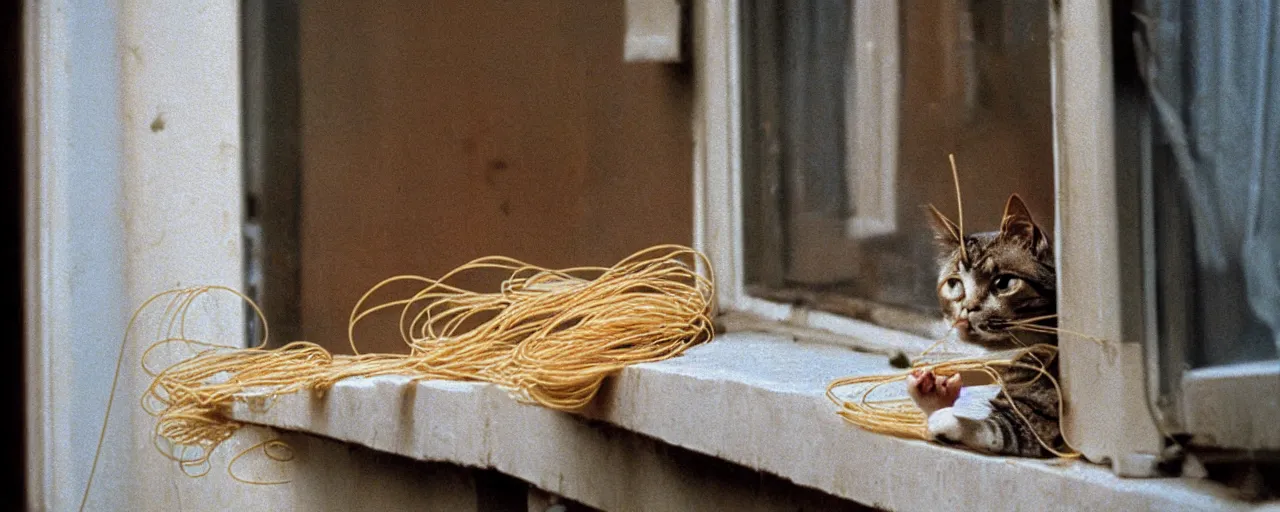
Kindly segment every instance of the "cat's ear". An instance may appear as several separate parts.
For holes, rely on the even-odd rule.
[[[935,239],[941,244],[946,247],[952,247],[960,245],[960,230],[958,226],[938,210],[932,205],[928,205],[927,208],[929,212],[930,223],[935,234]]]
[[[1025,204],[1017,194],[1012,194],[1008,199],[1002,219],[1000,231],[1002,237],[1013,239],[1023,240],[1034,250],[1038,253],[1048,249],[1048,239],[1032,218],[1030,213]]]

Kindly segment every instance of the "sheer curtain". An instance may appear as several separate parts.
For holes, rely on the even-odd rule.
[[[1183,283],[1162,282],[1160,286],[1190,286],[1192,322],[1192,367],[1275,358],[1280,351],[1280,65],[1276,51],[1280,33],[1279,2],[1268,0],[1148,0],[1139,16],[1139,64],[1152,100],[1156,153],[1164,152],[1167,158],[1153,157],[1152,180],[1174,180],[1177,203],[1156,212],[1181,211],[1182,220],[1157,213],[1156,223],[1183,223],[1194,241],[1185,251],[1191,255],[1193,274]]]

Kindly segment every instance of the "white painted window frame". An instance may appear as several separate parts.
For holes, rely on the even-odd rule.
[[[1103,344],[1073,336],[1060,336],[1062,387],[1071,412],[1064,419],[1065,434],[1088,459],[1097,462],[1110,461],[1115,473],[1125,476],[1154,476],[1164,442],[1146,405],[1145,371],[1141,341],[1126,336],[1127,319],[1123,317],[1126,266],[1123,260],[1117,218],[1119,204],[1115,152],[1115,99],[1112,63],[1110,4],[1105,0],[1065,2],[1051,12],[1051,65],[1054,119],[1056,209],[1055,239],[1058,263],[1059,327],[1105,339]]]
[[[851,10],[849,49],[847,54],[845,100],[846,113],[845,120],[847,166],[846,183],[853,210],[845,225],[847,237],[861,239],[897,233],[897,203],[896,190],[900,80],[899,6],[897,2],[854,1]]]
[[[1056,203],[1061,327],[1111,340],[1102,345],[1069,336],[1061,337],[1064,393],[1073,413],[1067,417],[1065,427],[1070,440],[1093,462],[1109,462],[1117,474],[1136,477],[1154,476],[1165,442],[1147,405],[1144,359],[1141,340],[1126,338],[1125,319],[1120,318],[1123,275],[1127,263],[1121,255],[1117,219],[1116,167],[1110,7],[1104,0],[1061,3],[1051,14]],[[753,317],[752,327],[786,332],[813,330],[835,335],[834,339],[859,348],[916,350],[921,338],[841,316],[750,296],[745,289],[742,178],[740,15],[740,0],[712,0],[698,4],[695,39],[697,87],[694,117],[695,149],[695,245],[710,258],[718,274],[718,307],[722,313]],[[866,138],[850,140],[853,145],[887,136],[883,129]],[[1211,383],[1197,387],[1210,393],[1225,388]],[[854,98],[854,108],[869,108],[870,100]],[[1194,387],[1202,376],[1193,373],[1185,384]],[[1062,236],[1069,233],[1086,233],[1090,236]],[[861,179],[860,169],[850,174]]]
[[[1151,256],[1123,251],[1121,237],[1147,237],[1149,251],[1151,239],[1136,226],[1121,222],[1122,203],[1136,198],[1119,196],[1120,175],[1116,157],[1116,119],[1109,1],[1065,2],[1057,14],[1052,48],[1055,117],[1059,302],[1060,326],[1073,331],[1088,333],[1108,341],[1102,345],[1074,336],[1061,337],[1063,383],[1074,414],[1067,416],[1067,434],[1090,460],[1110,460],[1116,473],[1129,476],[1153,476],[1164,448],[1165,432],[1190,433],[1217,449],[1280,450],[1280,433],[1273,427],[1280,422],[1280,361],[1261,361],[1182,371],[1179,386],[1180,395],[1171,409],[1175,418],[1160,418],[1156,395],[1158,334],[1153,331],[1155,312],[1154,279]]]
[[[744,280],[742,169],[742,134],[740,40],[740,0],[710,0],[695,4],[695,101],[693,117],[694,145],[694,243],[711,261],[717,276],[717,305],[721,312],[731,312],[791,328],[840,335],[830,340],[857,347],[881,351],[900,349],[909,351],[926,349],[933,342],[918,336],[832,313],[753,297],[747,293]]]

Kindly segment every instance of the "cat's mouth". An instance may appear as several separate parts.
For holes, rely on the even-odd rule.
[[[981,333],[967,318],[958,318],[953,321],[951,327],[959,334],[962,339],[970,339]]]
[[[995,319],[991,319],[984,323],[984,330],[995,332],[1000,332],[1002,333],[1007,332],[1016,324],[1011,321],[997,318]]]
[[[995,342],[996,340],[1007,341],[1013,341],[1020,345],[1026,345],[1023,341],[1019,340],[1016,331],[1038,332],[1028,328],[1023,328],[1027,321],[1018,319],[1012,320],[997,318],[992,318],[985,321],[975,328],[975,332],[977,332],[989,342]],[[1050,327],[1042,327],[1042,329],[1047,329]]]
[[[974,323],[966,318],[960,318],[953,321],[952,327],[959,335],[961,339],[969,342],[984,341],[990,341],[1000,338],[1006,338],[1008,325],[996,319]]]

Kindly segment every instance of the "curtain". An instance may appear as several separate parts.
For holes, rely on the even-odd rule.
[[[1152,180],[1177,180],[1193,240],[1194,276],[1185,283],[1163,284],[1193,286],[1199,325],[1194,337],[1205,364],[1274,358],[1280,351],[1280,64],[1276,50],[1280,32],[1280,11],[1272,0],[1149,0],[1139,14],[1138,63],[1151,97],[1153,125],[1170,164],[1152,166]]]

